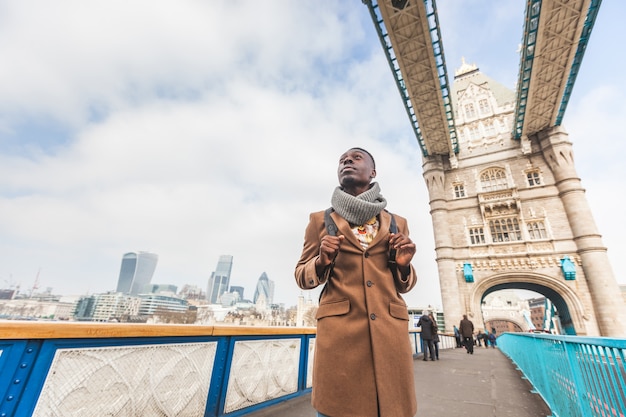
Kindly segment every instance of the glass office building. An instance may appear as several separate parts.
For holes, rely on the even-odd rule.
[[[222,294],[228,291],[230,278],[233,262],[233,256],[229,255],[222,255],[219,259],[216,269],[212,274],[209,280],[207,291],[207,299],[210,304],[218,304]]]
[[[273,304],[274,290],[274,281],[270,280],[264,271],[260,277],[259,277],[255,291],[253,302],[255,304],[258,302],[259,298],[263,297],[267,305]]]
[[[146,286],[150,283],[156,267],[158,259],[158,255],[147,252],[131,252],[123,255],[118,283],[116,292],[132,295],[138,295],[145,292]]]

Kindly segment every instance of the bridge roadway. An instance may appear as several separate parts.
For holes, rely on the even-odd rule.
[[[462,348],[440,350],[440,361],[423,361],[421,356],[413,361],[418,409],[416,417],[545,417],[551,415],[551,411],[540,396],[531,392],[532,386],[527,382],[513,364],[499,349],[476,347],[473,355],[469,355]],[[310,404],[310,394],[245,415],[248,417],[316,417],[316,413]]]

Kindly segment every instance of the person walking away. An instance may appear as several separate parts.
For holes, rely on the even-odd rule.
[[[433,336],[433,322],[426,311],[420,318],[417,324],[421,329],[420,337],[421,337],[423,349],[423,360],[427,362],[429,354],[431,360],[435,361],[434,347]]]
[[[433,326],[432,332],[433,330],[433,344],[435,352],[435,356],[436,360],[439,360],[439,345],[438,326],[436,321],[432,312],[428,314]]]
[[[474,326],[472,322],[468,319],[466,313],[460,322],[459,327],[459,331],[462,338],[463,338],[463,342],[468,354],[473,354],[474,343],[473,334],[474,330]]]
[[[385,210],[388,201],[381,195],[379,183],[372,182],[376,175],[376,168],[373,156],[363,148],[351,148],[340,157],[337,172],[339,183],[332,195],[328,223],[324,211],[311,213],[305,232],[302,252],[294,273],[297,285],[306,291],[323,285],[316,317],[317,321],[311,401],[319,416],[344,417],[413,417],[417,409],[413,370],[412,350],[408,335],[408,309],[402,296],[415,286],[417,277],[411,262],[416,252],[416,246],[409,237],[409,230],[406,219]]]

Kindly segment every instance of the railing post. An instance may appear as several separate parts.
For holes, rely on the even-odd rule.
[[[205,412],[205,417],[216,417],[222,414],[223,408],[223,400],[227,386],[227,381],[229,369],[228,362],[228,358],[232,356],[231,337],[220,337],[217,342],[217,346],[212,374]]]
[[[7,361],[15,365],[11,374],[11,378],[4,381],[2,386],[6,388],[0,404],[0,416],[13,417],[19,405],[23,408],[26,407],[34,408],[36,399],[32,394],[30,400],[25,401],[24,396],[27,391],[26,389],[30,382],[31,387],[36,384],[32,380],[33,372],[38,356],[42,344],[41,340],[30,340],[26,341],[17,341],[12,347],[8,355]]]
[[[299,365],[298,382],[298,391],[301,392],[307,389],[306,384],[308,375],[309,347],[312,339],[312,335],[301,335],[301,348]]]

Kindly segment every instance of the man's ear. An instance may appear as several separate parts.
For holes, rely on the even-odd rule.
[[[376,171],[374,168],[371,173],[370,178],[375,178],[376,176]]]

